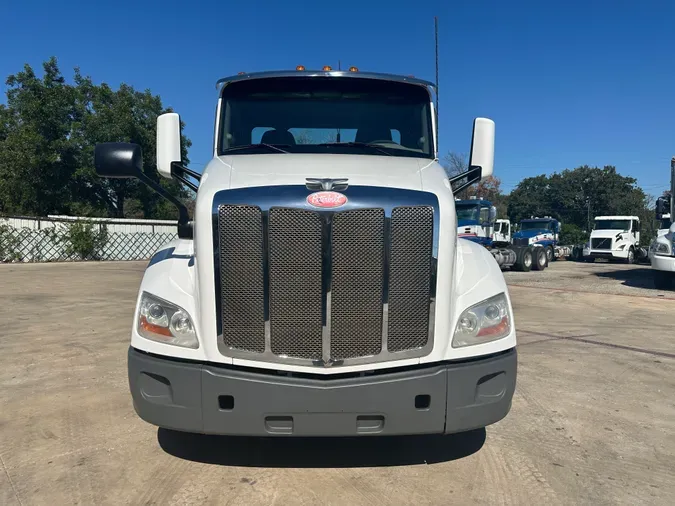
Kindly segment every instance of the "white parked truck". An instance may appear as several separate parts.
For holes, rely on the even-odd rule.
[[[675,156],[671,160],[671,189],[670,194],[659,198],[656,204],[656,219],[661,222],[659,231],[656,238],[650,245],[649,256],[653,274],[654,284],[657,289],[668,289],[672,288],[675,275],[675,246],[673,242],[675,238],[675,223],[671,223],[671,217],[675,215],[675,199],[671,197],[675,194]],[[664,232],[667,226],[667,231]]]
[[[302,70],[245,74],[219,80],[213,158],[200,176],[181,165],[180,120],[174,112],[160,116],[157,122],[157,167],[160,174],[197,188],[194,222],[188,220],[186,209],[144,172],[139,145],[109,142],[96,146],[95,167],[101,177],[138,177],[180,206],[179,237],[161,248],[149,261],[138,292],[128,355],[128,377],[135,410],[142,419],[157,426],[189,432],[257,436],[337,436],[454,433],[483,427],[502,419],[509,412],[516,382],[516,332],[510,297],[504,278],[491,253],[478,244],[458,238],[453,185],[438,160],[433,84],[416,78],[357,71]],[[463,173],[464,187],[493,173],[494,122],[479,117],[474,123],[469,172]]]
[[[586,258],[592,262],[597,258],[605,258],[610,260],[619,259],[630,264],[634,263],[640,248],[640,219],[636,216],[597,216],[594,221],[594,227],[590,235],[589,249]]]

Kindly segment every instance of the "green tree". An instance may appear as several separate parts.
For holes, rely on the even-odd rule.
[[[602,168],[584,165],[571,170],[567,169],[549,176],[541,175],[524,179],[509,195],[508,214],[512,222],[517,222],[524,218],[548,215],[561,220],[563,224],[575,225],[579,230],[588,232],[592,226],[592,221],[595,216],[606,215],[634,215],[640,217],[644,227],[654,221],[653,212],[649,211],[649,198],[637,184],[636,179],[620,175],[614,166],[606,166]]]
[[[8,77],[7,106],[0,106],[0,212],[31,215],[62,214],[123,217],[126,209],[132,217],[176,218],[177,214],[174,207],[135,179],[100,179],[94,172],[94,147],[98,142],[117,141],[137,143],[142,147],[145,173],[183,199],[191,199],[191,192],[175,181],[161,180],[156,170],[156,120],[158,115],[172,110],[163,106],[161,98],[147,90],[142,93],[123,83],[116,91],[104,83],[98,85],[75,69],[73,83],[67,84],[54,57],[43,64],[43,78],[38,78],[30,65],[25,65],[23,71]],[[192,142],[183,135],[182,149],[183,163],[189,163],[187,151]]]

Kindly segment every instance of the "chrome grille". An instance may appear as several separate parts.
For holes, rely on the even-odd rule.
[[[271,351],[275,354],[308,359],[320,359],[322,355],[322,222],[319,214],[315,212],[288,208],[272,208],[269,213],[268,229],[269,253],[269,310]]]
[[[388,321],[387,346],[389,351],[395,352],[423,347],[427,343],[429,336],[429,317],[431,265],[431,252],[433,236],[433,209],[428,207],[399,207],[392,211],[391,222],[389,291],[388,292]]]
[[[218,218],[220,270],[221,314],[223,343],[228,347],[245,351],[261,353],[265,350],[263,260],[263,235],[261,210],[257,207],[249,206],[224,205],[219,208]]]
[[[384,229],[384,211],[380,209],[360,209],[335,214],[333,218],[331,240],[332,250],[330,314],[330,357],[336,360],[365,356],[377,355],[382,348]]]
[[[611,249],[612,242],[612,238],[593,238],[591,241],[591,249],[607,249],[607,250]]]
[[[315,209],[303,204],[308,192],[305,188],[280,187],[275,193],[269,188],[222,191],[214,199],[214,221],[218,322],[218,347],[228,357],[303,365],[350,365],[425,356],[433,346],[433,324],[436,272],[435,250],[438,230],[437,200],[431,194],[407,190],[349,187],[349,203],[342,209]],[[390,201],[401,202],[400,207],[390,207]],[[293,204],[279,207],[280,200]],[[381,206],[373,206],[372,202],[382,202]]]

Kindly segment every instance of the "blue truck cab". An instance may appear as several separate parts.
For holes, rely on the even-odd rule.
[[[545,247],[549,261],[555,258],[554,250],[558,244],[561,224],[558,220],[550,217],[545,217],[541,218],[534,218],[521,220],[518,231],[513,234],[513,244],[517,246],[538,246]]]
[[[492,232],[496,218],[496,209],[490,201],[474,198],[472,199],[455,201],[455,207],[457,215],[458,237],[460,237],[487,246],[491,246],[493,241]]]

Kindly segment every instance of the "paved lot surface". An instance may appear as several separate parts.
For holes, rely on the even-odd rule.
[[[643,287],[641,267],[556,263],[543,273],[508,273],[519,332],[519,380],[512,410],[506,419],[482,431],[451,437],[339,440],[254,440],[193,436],[157,430],[136,417],[128,394],[125,358],[135,296],[144,263],[0,265],[0,505],[120,504],[355,505],[392,504],[673,504],[675,484],[675,302],[658,295],[672,296]]]

